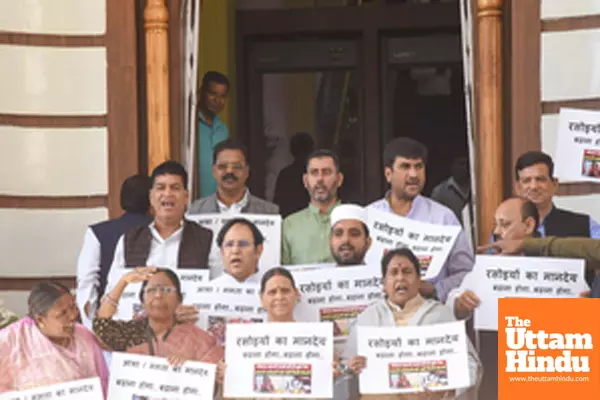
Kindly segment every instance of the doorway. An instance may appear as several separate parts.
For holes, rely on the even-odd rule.
[[[468,158],[467,128],[466,123],[460,35],[448,33],[423,36],[388,37],[383,40],[382,52],[383,138],[384,144],[399,136],[406,136],[422,142],[428,148],[427,181],[422,194],[430,195],[433,187],[447,178],[453,161],[460,157]]]
[[[312,38],[282,41],[254,40],[250,43],[250,94],[252,111],[248,117],[251,134],[249,151],[251,155],[251,188],[269,201],[276,201],[282,209],[284,216],[305,207],[308,202],[308,197],[302,183],[303,162],[309,150],[303,151],[291,147],[293,136],[304,135],[312,138],[314,149],[324,148],[335,151],[340,157],[342,172],[350,178],[340,189],[345,201],[364,203],[362,183],[362,147],[361,108],[358,103],[363,87],[358,72],[357,41],[352,39],[336,39]],[[290,183],[289,172],[287,182],[278,181],[279,173],[288,166],[293,170],[295,178]],[[298,159],[294,164],[294,153]]]
[[[458,2],[434,2],[421,4],[412,3],[286,10],[238,11],[236,15],[237,38],[238,112],[238,137],[248,145],[251,170],[249,185],[254,194],[270,200],[274,199],[277,174],[293,160],[289,150],[290,139],[297,132],[310,132],[317,148],[327,148],[338,152],[346,179],[339,196],[347,201],[366,204],[382,196],[388,186],[383,178],[382,153],[386,143],[396,136],[412,136],[427,145],[431,154],[426,192],[446,177],[453,156],[467,154],[467,138],[464,110]]]

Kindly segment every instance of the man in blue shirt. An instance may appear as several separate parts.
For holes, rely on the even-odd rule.
[[[217,188],[216,182],[212,174],[212,157],[215,146],[220,142],[228,138],[228,127],[218,118],[218,114],[224,109],[228,99],[228,93],[230,85],[227,77],[219,72],[209,71],[204,75],[200,91],[199,112],[198,147],[199,161],[197,165],[199,166],[199,195],[202,198],[215,193]]]
[[[450,209],[443,205],[422,195],[421,192],[425,184],[425,168],[427,161],[427,150],[424,145],[417,141],[406,137],[400,137],[394,139],[386,145],[384,152],[384,175],[391,188],[383,198],[370,204],[368,208],[384,211],[414,220],[439,225],[451,225],[460,226],[458,219]],[[448,294],[451,290],[459,287],[465,275],[472,270],[474,263],[474,256],[464,231],[461,230],[452,249],[442,269],[437,277],[428,281],[422,281],[420,291],[423,296],[437,298],[445,303]]]

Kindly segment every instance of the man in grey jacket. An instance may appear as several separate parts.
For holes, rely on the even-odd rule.
[[[252,195],[246,186],[249,173],[249,169],[246,146],[234,139],[228,139],[217,144],[213,153],[213,175],[217,183],[217,192],[201,199],[194,201],[189,210],[189,214],[224,213],[233,215],[242,213],[259,214],[278,214],[280,209],[277,205]]]

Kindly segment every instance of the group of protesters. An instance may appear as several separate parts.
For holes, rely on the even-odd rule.
[[[361,393],[359,377],[370,362],[357,346],[358,327],[394,327],[399,330],[413,326],[443,325],[453,321],[468,321],[481,302],[477,287],[465,289],[461,282],[476,264],[475,252],[456,212],[423,194],[428,159],[426,147],[410,138],[396,138],[385,146],[383,172],[390,188],[381,199],[366,206],[344,203],[337,197],[344,178],[337,155],[328,149],[314,150],[305,160],[302,181],[310,200],[303,208],[286,216],[281,223],[281,243],[271,244],[261,229],[244,214],[278,216],[280,206],[251,194],[246,184],[249,174],[248,155],[244,144],[229,138],[215,145],[212,156],[212,177],[216,183],[215,192],[191,202],[186,169],[177,161],[166,161],[154,169],[150,177],[136,175],[124,181],[120,201],[125,212],[121,217],[89,226],[78,262],[76,291],[55,282],[38,283],[28,297],[28,315],[0,330],[0,392],[17,391],[99,376],[105,397],[108,392],[110,369],[106,354],[122,352],[167,358],[174,367],[193,361],[216,364],[214,398],[224,398],[228,385],[237,385],[226,378],[228,370],[237,368],[226,359],[225,344],[197,324],[200,312],[185,299],[177,272],[186,269],[208,269],[211,285],[258,286],[259,300],[266,313],[265,323],[299,323],[294,310],[302,299],[296,280],[306,270],[357,267],[377,271],[383,296],[369,303],[353,320],[343,341],[336,342],[331,367],[333,399],[414,399],[475,398],[482,379],[493,379],[494,372],[484,371],[480,355],[467,337],[468,368],[464,372],[468,384],[460,388],[428,387],[423,384],[411,391],[386,395]],[[558,186],[551,157],[538,151],[521,155],[515,166],[515,196],[505,200],[496,210],[490,244],[479,249],[489,253],[582,258],[587,260],[586,277],[592,290],[577,295],[596,297],[600,294],[600,284],[594,270],[600,251],[596,241],[600,236],[600,225],[589,216],[558,208],[552,201]],[[421,258],[407,246],[392,247],[376,255],[376,263],[366,260],[375,240],[369,229],[373,212],[432,225],[458,227],[455,239],[438,273],[425,279]],[[142,311],[127,321],[115,318],[126,287],[141,282],[139,295]],[[193,221],[190,215],[219,214],[228,220],[215,232]],[[268,246],[280,250],[280,265],[264,265],[260,261]],[[210,263],[214,245],[218,250],[219,263]],[[455,182],[451,181],[444,187],[451,190]]]

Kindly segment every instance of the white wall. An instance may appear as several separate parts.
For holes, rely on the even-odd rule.
[[[542,32],[540,66],[541,70],[541,97],[543,102],[587,99],[600,97],[600,29],[583,29],[561,32]],[[550,20],[560,18],[594,15],[600,15],[600,0],[541,0],[541,15],[543,20]],[[557,196],[555,202],[558,206],[591,215],[596,221],[600,221],[600,194],[576,196]],[[558,122],[558,114],[548,114],[542,116],[541,127],[541,137],[542,151],[547,152],[555,158]]]
[[[107,111],[106,50],[104,46],[70,47],[14,44],[3,44],[0,48],[0,115],[23,117],[59,117],[105,116]],[[72,128],[33,126],[0,125],[0,196],[102,196],[108,193],[107,127],[78,127],[76,122]],[[0,278],[74,276],[76,271],[76,260],[86,227],[90,224],[108,217],[107,208],[56,209],[0,208],[0,253],[4,255],[0,267]],[[0,0],[0,32],[31,35],[94,36],[104,35],[106,30],[106,0]],[[25,312],[27,292],[7,291],[0,294],[7,307],[22,316]]]

